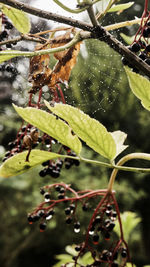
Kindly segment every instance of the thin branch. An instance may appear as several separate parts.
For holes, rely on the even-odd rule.
[[[137,19],[126,21],[121,22],[109,25],[104,27],[106,31],[109,31],[117,29],[128,26],[131,26],[135,24],[140,24],[140,23],[142,19],[140,18]],[[146,17],[145,20],[147,19]]]
[[[41,10],[19,2],[14,0],[0,0],[0,2],[18,9],[26,12],[33,15],[43,18],[55,21],[62,23],[88,31],[92,32],[91,37],[91,38],[98,39],[105,42],[112,48],[120,54],[124,56],[129,62],[130,63],[140,70],[146,75],[150,78],[150,66],[147,64],[137,56],[128,49],[120,42],[116,39],[101,26],[98,26],[94,28],[91,24],[89,24],[69,18]]]
[[[93,10],[93,6],[90,6],[87,10],[89,17],[93,25],[94,26],[98,26],[98,23]]]
[[[0,0],[0,3],[2,3],[12,7],[23,11],[36,16],[42,18],[50,20],[57,22],[62,23],[75,27],[85,30],[90,30],[92,26],[92,25],[70,18],[49,12],[33,7],[30,6],[26,4],[18,2],[19,1],[13,0]]]
[[[125,46],[102,27],[101,26],[97,26],[93,31],[93,38],[100,39],[98,40],[106,42],[111,48],[112,48],[121,55],[125,57],[127,61],[133,65],[135,67],[140,70],[146,75],[150,78],[150,66],[142,60],[135,54],[132,52]]]
[[[132,153],[130,154],[129,154],[120,159],[118,163],[113,167],[115,167],[112,172],[109,183],[108,187],[108,191],[112,191],[112,190],[115,180],[116,177],[119,169],[116,169],[116,166],[120,166],[124,165],[127,161],[137,159],[145,160],[150,161],[150,154],[146,153]]]
[[[28,35],[23,35],[22,33],[22,35],[12,39],[7,40],[0,42],[0,46],[7,44],[11,44],[24,40],[30,41],[34,42],[43,43],[47,42],[47,39],[41,37],[37,38],[39,37],[32,37]]]

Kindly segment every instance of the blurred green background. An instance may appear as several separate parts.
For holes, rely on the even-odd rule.
[[[149,153],[150,149],[149,134],[150,117],[148,111],[144,110],[140,103],[131,92],[121,61],[121,57],[106,45],[102,42],[90,40],[85,42],[78,57],[78,61],[72,72],[69,87],[65,92],[66,102],[79,107],[85,112],[97,119],[106,126],[109,131],[114,131],[120,129],[128,134],[127,143],[130,147],[123,153],[138,152],[144,152]],[[5,267],[31,267],[52,266],[55,262],[55,255],[64,252],[66,245],[74,243],[77,239],[71,229],[65,225],[64,207],[61,207],[53,219],[48,225],[47,230],[43,233],[39,233],[38,224],[29,225],[27,221],[27,213],[32,211],[34,207],[43,200],[38,189],[44,185],[56,182],[55,179],[47,177],[43,178],[39,177],[38,172],[42,167],[37,168],[20,176],[7,179],[0,178],[0,209],[1,213],[0,228],[0,266]],[[139,267],[150,263],[150,256],[149,252],[150,244],[150,214],[149,210],[150,204],[150,197],[149,193],[150,183],[149,174],[138,174],[119,172],[115,187],[117,198],[121,212],[130,210],[136,212],[141,219],[141,222],[132,234],[129,244],[133,261]],[[26,105],[28,95],[27,91],[28,87],[27,77],[28,65],[28,60],[14,60],[20,73],[15,78],[6,76],[6,73],[0,75],[0,106],[0,153],[1,159],[8,148],[7,143],[14,139],[18,128],[20,127],[21,121],[12,108],[11,103],[13,102],[20,105]],[[74,167],[68,171],[64,169],[57,181],[63,181],[66,183],[71,183],[73,187],[80,190],[89,188],[93,189],[106,188],[110,171],[96,166],[82,163],[78,168]],[[144,5],[143,0],[137,0],[133,7],[119,15],[112,14],[107,15],[103,23],[105,25],[128,19],[133,19],[134,16],[141,16]],[[83,155],[92,159],[99,159],[98,155],[85,147],[83,150]],[[133,26],[122,30],[125,34],[132,35],[136,32],[137,26]],[[37,24],[39,30],[44,29],[48,29],[49,25],[43,20],[39,20]],[[135,166],[148,167],[148,163],[137,160],[130,163]],[[84,223],[85,216],[82,212],[79,219]],[[120,35],[120,31],[115,31],[115,36],[121,40]],[[34,33],[35,29],[33,24],[32,30]]]

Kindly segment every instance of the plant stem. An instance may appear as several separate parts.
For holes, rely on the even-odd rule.
[[[98,23],[94,13],[93,6],[90,6],[87,10],[89,17],[93,25],[94,26],[98,26]]]
[[[68,12],[77,14],[84,11],[88,8],[88,6],[86,7],[74,9],[69,8],[62,3],[58,0],[53,0],[54,2],[66,11]]]
[[[150,161],[150,154],[142,153],[132,153],[130,154],[129,154],[120,159],[118,163],[114,166],[114,170],[112,172],[109,183],[108,187],[108,191],[111,192],[113,188],[114,182],[119,169],[115,168],[118,166],[121,166],[127,162],[127,161],[135,159],[139,159],[146,160]],[[149,169],[147,169],[143,169],[143,173],[144,172],[146,172],[144,171]],[[132,168],[137,170],[140,168]],[[140,167],[141,171],[142,171],[142,170]]]
[[[108,31],[117,29],[128,26],[133,26],[131,25],[137,24],[141,22],[141,18],[137,19],[131,20],[130,21],[126,21],[122,22],[109,25],[104,27],[106,31],[107,30]],[[145,20],[147,19],[146,17]]]
[[[112,48],[127,59],[127,61],[139,69],[146,75],[150,78],[150,66],[147,64],[137,56],[128,49],[120,42],[116,39],[101,26],[97,26],[96,29],[93,29],[93,26],[84,22],[76,20],[48,12],[41,10],[19,2],[15,0],[0,0],[0,2],[26,12],[33,15],[43,18],[55,21],[62,23],[88,31],[92,32],[91,37],[88,35],[89,36],[84,38],[81,40],[85,39],[90,38],[98,39],[105,42]]]
[[[7,50],[0,52],[0,56],[13,56],[10,58],[18,56],[30,57],[39,55],[50,54],[58,52],[63,51],[73,46],[80,41],[81,41],[81,39],[80,32],[78,32],[71,41],[66,44],[66,45],[55,48],[47,49],[43,50],[39,50],[32,52],[21,51],[13,50]]]

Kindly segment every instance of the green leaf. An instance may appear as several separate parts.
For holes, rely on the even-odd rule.
[[[3,4],[1,9],[4,14],[10,19],[16,29],[20,32],[24,34],[29,33],[31,26],[29,18],[27,14],[20,10],[4,5]]]
[[[124,267],[136,267],[136,265],[131,263],[126,263],[126,266]]]
[[[16,56],[12,55],[3,55],[3,52],[8,53],[6,52],[10,53],[10,49],[9,51],[6,51],[0,52],[0,64],[5,61],[7,61],[15,57],[17,56],[15,55]],[[11,50],[14,52],[15,52],[15,50]]]
[[[124,235],[124,239],[126,240],[127,244],[129,240],[132,232],[136,226],[140,223],[141,219],[142,218],[137,217],[137,214],[133,212],[129,212],[130,211],[126,212],[125,211],[122,215],[121,213],[121,218],[123,229]],[[120,230],[119,223],[117,220],[114,230],[119,237],[120,235]]]
[[[134,36],[129,36],[123,33],[120,33],[120,35],[125,42],[129,45],[132,44],[135,38],[135,34]],[[138,40],[138,37],[137,38]]]
[[[134,3],[135,2],[131,2],[123,4],[114,5],[107,11],[109,12],[116,12],[124,10],[130,8]]]
[[[114,140],[112,136],[103,125],[96,120],[91,118],[83,112],[80,110],[74,107],[68,105],[62,104],[56,104],[53,108],[46,100],[45,102],[46,106],[54,113],[69,123],[70,126],[77,135],[90,147],[103,156],[111,160],[115,157],[116,153],[116,145]]]
[[[132,91],[135,95],[135,96],[141,100],[141,103],[145,109],[150,110],[150,81],[146,78],[136,73],[131,71],[126,67],[125,66],[125,71],[126,71],[129,82],[130,87]]]
[[[34,167],[48,160],[53,159],[60,157],[60,155],[55,153],[39,150],[32,150],[29,157],[29,162],[26,162],[26,157],[28,153],[28,151],[27,151],[20,153],[17,154],[5,161],[0,167],[0,177],[8,178],[9,177],[18,175],[25,172]]]
[[[86,252],[88,253],[85,253],[81,259],[82,260],[82,264],[86,266],[89,264],[92,264],[94,261],[91,255],[91,252]]]
[[[123,132],[118,130],[118,131],[113,132],[111,133],[113,137],[113,138],[115,141],[116,145],[116,149],[117,151],[115,157],[116,157],[129,146],[127,145],[123,145],[124,141],[126,140],[127,134],[126,134]]]
[[[25,108],[18,107],[14,105],[15,109],[22,118],[29,123],[34,126],[46,133],[50,136],[56,139],[61,143],[66,146],[72,149],[76,154],[80,154],[82,146],[80,141],[76,135],[72,134],[71,128],[64,122],[53,115],[47,112],[34,108],[29,107]]]

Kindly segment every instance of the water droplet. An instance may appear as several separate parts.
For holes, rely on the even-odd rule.
[[[50,220],[52,217],[52,215],[50,215],[46,217],[46,220]]]
[[[80,232],[80,228],[77,229],[76,227],[74,230],[75,233],[79,233]]]

